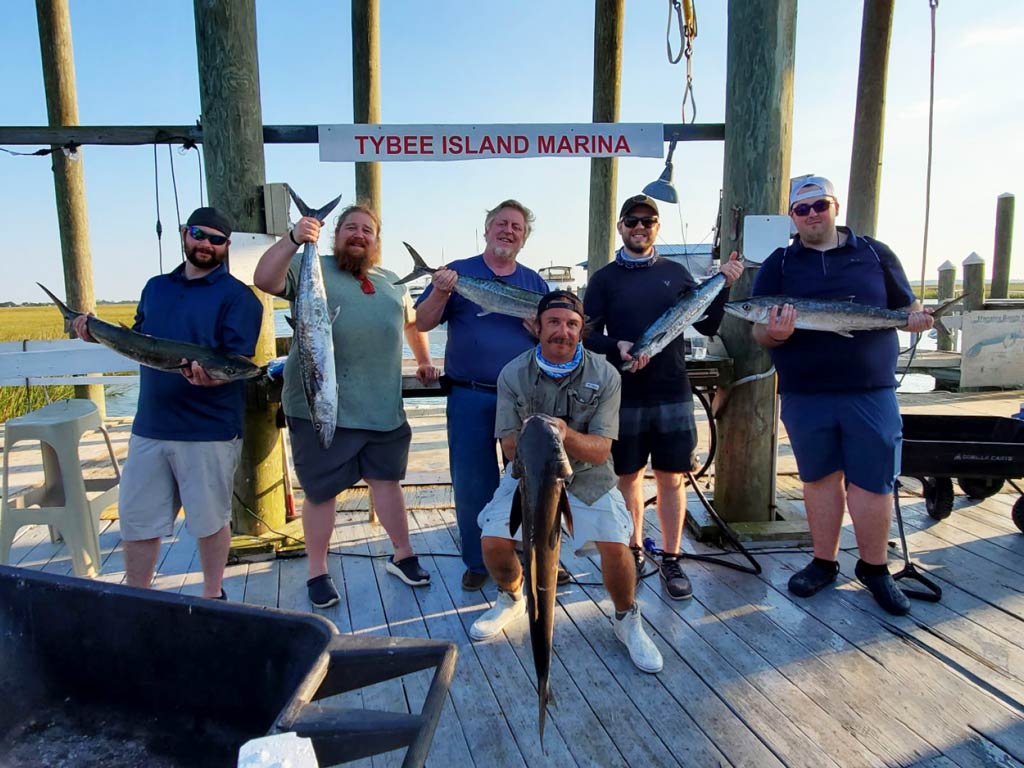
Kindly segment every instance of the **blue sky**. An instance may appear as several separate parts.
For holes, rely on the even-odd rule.
[[[591,115],[593,0],[494,4],[438,0],[422,3],[381,0],[382,121],[389,123],[489,123],[588,122]],[[958,265],[973,250],[991,261],[996,197],[1024,179],[1024,95],[1009,83],[1024,67],[1024,24],[1016,1],[948,2],[939,5],[934,165],[927,277],[946,259]],[[536,228],[520,260],[535,267],[586,259],[590,163],[584,159],[531,159],[384,164],[384,265],[403,275],[411,264],[400,243],[407,239],[433,263],[476,254],[485,210],[505,197],[517,197],[537,213]],[[192,3],[70,0],[81,124],[191,124],[200,114]],[[350,123],[352,114],[349,4],[343,1],[293,4],[256,0],[263,122],[267,124]],[[843,201],[848,184],[862,5],[858,0],[799,5],[797,27],[792,174],[815,172],[832,178]],[[898,2],[891,47],[879,238],[893,246],[914,281],[920,270],[924,215],[930,9],[926,0]],[[96,295],[106,299],[134,299],[159,268],[152,147],[86,147],[83,152]],[[0,300],[42,300],[36,280],[63,291],[58,230],[49,160],[0,155],[0,214],[9,260]],[[678,123],[686,70],[668,63],[665,51],[666,2],[629,0],[626,8],[621,121]],[[0,71],[4,71],[0,125],[44,125],[46,116],[35,13],[31,0],[11,0],[0,33]],[[662,238],[667,242],[707,240],[714,221],[722,175],[722,144],[711,142],[680,144],[675,157],[678,210],[662,206]],[[698,123],[724,120],[726,19],[724,0],[697,0],[698,26],[693,68]],[[352,165],[319,163],[316,146],[266,146],[267,181],[289,183],[311,204],[355,195]],[[167,147],[158,148],[165,270],[176,264],[175,205]],[[200,204],[196,155],[173,150],[181,215]],[[662,170],[658,159],[620,159],[618,200],[636,192]],[[1013,276],[1024,279],[1024,234],[1014,242]]]

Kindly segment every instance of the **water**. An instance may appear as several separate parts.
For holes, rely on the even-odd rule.
[[[138,385],[133,383],[107,385],[105,388],[107,413],[109,416],[130,417],[135,415],[138,397]],[[929,392],[934,390],[935,381],[933,377],[922,374],[907,374],[898,388],[898,392],[917,393]],[[444,357],[446,334],[444,327],[439,327],[428,333],[429,348],[433,358],[438,361]],[[274,310],[275,332],[276,336],[288,336],[292,334],[285,318],[288,310]],[[425,407],[436,407],[444,404],[444,398],[419,398],[407,401],[406,408]],[[918,346],[918,352],[937,349],[937,340],[925,334]],[[898,330],[899,341],[901,350],[907,349],[910,344],[910,334]],[[412,359],[412,354],[407,345],[403,343],[403,357]]]

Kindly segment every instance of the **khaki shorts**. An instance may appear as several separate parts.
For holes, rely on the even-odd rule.
[[[230,522],[235,471],[241,456],[242,440],[196,442],[159,440],[142,437],[132,434],[128,454],[122,474],[119,495],[120,536],[127,541],[138,541],[169,536],[173,530],[174,521],[181,507],[185,508],[187,529],[197,540],[216,533]]]
[[[592,505],[587,505],[569,491],[568,498],[573,520],[574,535],[571,540],[577,554],[591,549],[594,542],[620,543],[628,546],[633,532],[634,524],[619,488],[613,488],[601,497]],[[487,536],[522,541],[522,526],[513,537],[509,532],[509,523],[514,494],[519,482],[506,471],[494,495],[478,516],[478,522],[483,536]]]

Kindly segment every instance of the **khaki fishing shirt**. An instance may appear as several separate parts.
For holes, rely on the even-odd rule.
[[[621,376],[603,356],[584,350],[582,362],[574,371],[562,379],[555,379],[542,372],[535,360],[535,349],[530,349],[511,360],[499,374],[495,436],[499,439],[519,431],[524,421],[531,415],[542,414],[562,418],[574,431],[616,439],[618,435]],[[611,455],[601,465],[590,464],[569,456],[573,475],[567,482],[567,488],[584,503],[592,504],[617,485]]]

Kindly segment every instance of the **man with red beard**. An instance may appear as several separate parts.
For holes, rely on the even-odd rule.
[[[179,509],[186,508],[186,528],[197,540],[202,569],[204,597],[227,599],[221,583],[230,545],[230,523],[234,475],[241,455],[245,397],[244,381],[213,380],[197,361],[178,372],[165,372],[141,366],[138,407],[120,485],[119,514],[127,584],[148,589],[154,575],[161,537],[170,536]],[[133,330],[159,337],[198,344],[224,352],[253,357],[262,321],[262,306],[251,291],[224,268],[233,225],[224,213],[216,208],[204,207],[193,211],[181,233],[186,261],[171,272],[148,280],[138,304]],[[85,341],[95,341],[88,332],[85,315],[75,319],[75,333]]]
[[[371,208],[356,203],[341,212],[335,229],[333,257],[320,257],[328,308],[340,312],[333,326],[334,360],[338,385],[337,429],[329,449],[320,448],[303,389],[296,345],[292,346],[285,369],[282,402],[288,424],[295,468],[305,495],[302,517],[309,576],[307,587],[311,604],[322,609],[337,604],[340,598],[329,572],[327,554],[334,527],[337,495],[364,479],[371,490],[378,515],[395,549],[385,568],[411,587],[429,585],[430,575],[419,564],[411,546],[401,485],[407,467],[411,433],[403,407],[401,388],[402,338],[404,334],[418,364],[417,378],[424,383],[436,380],[440,372],[432,365],[426,334],[416,332],[414,311],[405,286],[393,285],[400,277],[380,267],[380,218]],[[257,287],[293,302],[298,291],[302,254],[296,252],[306,243],[317,243],[323,223],[312,217],[302,217],[289,234],[262,255],[254,276]]]

